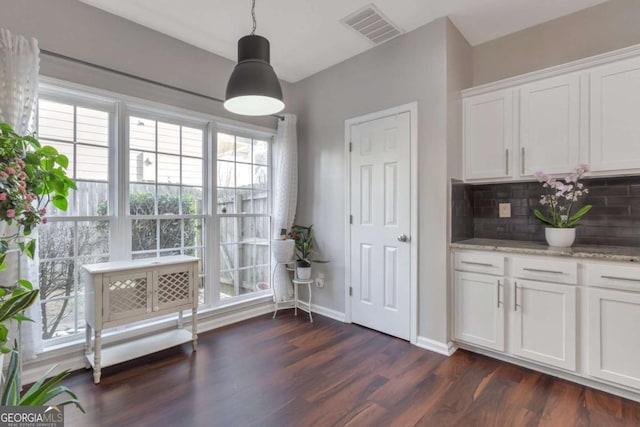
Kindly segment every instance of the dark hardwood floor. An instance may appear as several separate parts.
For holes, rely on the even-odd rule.
[[[526,369],[461,350],[449,358],[415,347],[406,342],[355,325],[345,324],[316,315],[311,325],[306,315],[295,317],[290,310],[281,312],[275,320],[267,315],[200,335],[199,349],[193,356],[188,345],[104,370],[101,384],[95,386],[88,371],[75,372],[65,383],[77,393],[87,411],[86,416],[70,406],[65,409],[67,426],[329,426],[589,426],[640,426],[640,404]]]

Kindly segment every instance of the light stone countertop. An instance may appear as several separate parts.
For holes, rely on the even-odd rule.
[[[449,248],[456,249],[463,249],[506,252],[507,253],[555,256],[564,256],[577,258],[640,263],[640,247],[609,246],[591,245],[575,245],[570,248],[563,248],[551,247],[543,243],[512,240],[488,239],[475,238],[451,243]]]

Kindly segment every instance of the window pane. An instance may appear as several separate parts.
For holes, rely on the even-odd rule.
[[[271,288],[270,283],[271,279],[270,274],[270,267],[268,266],[261,266],[263,267],[258,267],[255,269],[256,273],[256,282],[259,283],[265,283],[267,288]]]
[[[171,155],[157,154],[158,164],[158,182],[165,183],[176,184],[180,184],[180,157]]]
[[[239,241],[237,222],[238,224],[238,217],[222,217],[219,219],[220,223],[220,243],[233,243]]]
[[[109,214],[108,203],[108,183],[90,182],[86,182],[76,181],[77,190],[75,192],[75,209],[68,211],[76,212],[81,216],[101,216]]]
[[[74,253],[75,227],[74,222],[62,222],[52,222],[38,226],[38,239],[37,246],[40,260],[72,257]]]
[[[75,333],[74,298],[48,302],[42,304],[42,320],[43,340],[71,335]]]
[[[176,186],[158,186],[158,192],[157,196],[158,200],[158,215],[169,214],[180,214],[180,187]]]
[[[76,112],[76,141],[95,145],[108,146],[109,138],[109,114],[106,112],[87,108],[77,107]]]
[[[252,184],[252,166],[248,164],[236,164],[236,187],[241,188],[251,188]]]
[[[268,165],[268,143],[265,141],[255,140],[253,147],[253,163],[263,165]]]
[[[49,261],[40,261],[39,266],[39,282],[41,295],[41,299],[47,299],[72,296],[74,293],[74,260],[70,259],[65,260]]]
[[[241,280],[239,292],[241,294],[245,294],[255,292],[256,286],[256,273],[254,268],[249,268],[240,272],[241,276]]]
[[[217,186],[222,187],[235,187],[235,164],[231,162],[223,161],[217,161]]]
[[[217,133],[217,159],[222,160],[235,161],[235,138],[234,136],[222,133]]]
[[[104,148],[91,146],[77,145],[76,147],[77,153],[76,178],[81,179],[108,181],[108,149]]]
[[[202,219],[192,219],[190,220],[184,220],[184,247],[204,246]]]
[[[202,163],[202,159],[199,159],[187,157],[182,157],[182,184],[185,185],[202,186],[203,182]]]
[[[130,195],[129,197],[130,211],[131,215],[152,215],[156,214],[155,203],[155,186],[146,184],[130,184]]]
[[[158,151],[166,153],[180,155],[180,126],[161,122],[158,122],[157,128],[158,136]]]
[[[269,241],[270,237],[270,217],[255,217],[256,225],[256,232],[255,236],[258,241]]]
[[[160,249],[182,248],[182,239],[181,220],[159,220],[160,230]]]
[[[253,165],[253,187],[254,189],[266,191],[268,187],[268,170],[266,166],[259,166]]]
[[[252,159],[252,143],[251,139],[240,137],[236,137],[236,161],[239,162],[251,163]]]
[[[251,244],[241,244],[239,249],[239,253],[238,262],[239,267],[250,267],[255,264],[256,256],[256,250],[255,245]]]
[[[234,204],[235,196],[235,190],[226,188],[217,188],[217,207],[216,212],[224,214],[228,214],[235,213],[235,202]]]
[[[241,190],[236,190],[235,200],[236,210],[240,213],[252,213],[252,194],[251,190]]]
[[[203,213],[203,189],[200,187],[182,187],[182,214],[192,214],[199,215]]]
[[[255,265],[268,265],[270,261],[269,254],[269,245],[267,244],[259,244],[257,245],[256,246],[256,260]]]
[[[253,213],[260,213],[269,214],[269,204],[268,193],[265,191],[253,191]]]
[[[157,249],[157,220],[132,220],[132,251],[137,251]]]
[[[220,249],[220,271],[231,270],[237,268],[237,261],[239,258],[239,245],[235,244],[231,244],[227,245],[222,245]]]
[[[156,178],[156,157],[155,153],[145,152],[131,151],[129,156],[130,182],[155,182]]]
[[[184,127],[182,129],[182,154],[185,155],[195,157],[202,158],[203,140],[203,132],[201,129],[197,129]]]
[[[130,117],[129,124],[130,122],[129,131],[129,145],[130,149],[135,149],[143,151],[156,151],[156,145],[155,140],[156,136],[155,121],[134,117]]]
[[[38,138],[45,138],[60,139],[68,141],[73,141],[74,133],[74,107],[71,105],[63,104],[43,99],[40,99],[38,103]]]
[[[109,221],[91,221],[89,222],[77,222],[78,244],[78,255],[98,255],[109,254]]]

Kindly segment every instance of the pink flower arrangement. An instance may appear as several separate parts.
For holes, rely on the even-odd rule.
[[[587,204],[574,213],[572,211],[575,202],[582,196],[588,194],[588,189],[580,181],[589,170],[588,165],[580,164],[574,171],[562,180],[558,180],[541,171],[534,174],[538,180],[546,190],[546,194],[540,197],[540,204],[547,208],[548,216],[544,214],[538,209],[534,209],[534,214],[538,220],[549,227],[558,228],[572,228],[576,227],[583,216],[591,210],[592,206]]]

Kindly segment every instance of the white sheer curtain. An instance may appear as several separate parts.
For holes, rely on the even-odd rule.
[[[37,40],[33,38],[29,39],[19,35],[12,35],[10,31],[5,29],[0,29],[0,122],[9,123],[18,134],[24,135],[30,131],[37,98],[39,67],[39,50]],[[35,303],[27,311],[27,316],[35,321],[23,323],[21,335],[21,353],[24,360],[32,359],[41,348],[41,304]],[[0,280],[0,285],[7,285],[12,286],[19,277],[28,280],[38,288],[38,270],[37,259],[31,261],[25,256],[16,253],[7,258],[7,269]],[[5,230],[5,234],[9,234],[11,230]],[[37,239],[37,233],[31,236]]]
[[[290,229],[294,221],[297,203],[298,175],[296,116],[292,114],[284,114],[284,120],[279,120],[276,138],[272,151],[273,167],[273,237],[278,238],[281,229]],[[291,299],[293,295],[293,288],[288,273],[285,268],[280,267],[276,270],[273,284],[276,301],[281,301]]]

